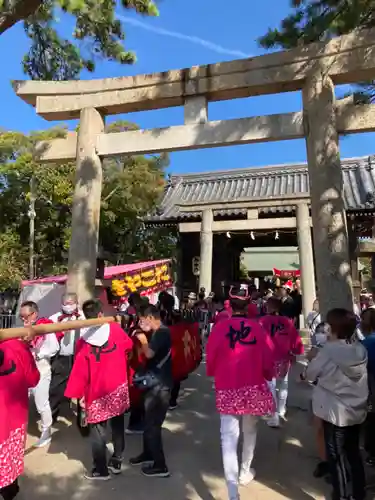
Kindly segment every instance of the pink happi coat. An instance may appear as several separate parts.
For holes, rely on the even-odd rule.
[[[13,339],[0,342],[0,489],[12,484],[22,473],[24,468],[24,451],[26,439],[26,431],[29,405],[28,390],[39,383],[40,374],[27,343],[17,339]]]
[[[80,399],[84,396],[87,422],[94,423],[105,421],[126,411],[130,405],[128,379],[128,369],[127,354],[132,350],[133,342],[117,323],[112,324],[100,326],[100,330],[110,329],[106,341],[100,346],[91,344],[89,339],[85,340],[85,335],[77,342],[76,355],[65,393],[66,397],[72,399]]]
[[[224,309],[218,312],[217,313],[214,317],[213,322],[215,324],[223,320],[227,320],[228,319],[232,316],[232,312],[227,309],[224,308]]]
[[[238,415],[248,414],[260,416],[272,414],[275,410],[275,403],[267,383],[275,376],[273,345],[270,339],[258,323],[244,316],[235,315],[229,319],[218,322],[213,328],[209,337],[206,352],[207,375],[215,378],[216,404],[219,413]]]
[[[255,302],[251,301],[248,305],[248,316],[250,319],[254,319],[258,317],[259,316],[259,312],[257,304]]]
[[[304,347],[300,336],[292,321],[286,317],[274,314],[269,314],[259,319],[259,322],[263,327],[274,345],[275,363],[277,377],[284,377],[288,372],[290,368],[291,362],[294,356],[303,354],[304,350]]]

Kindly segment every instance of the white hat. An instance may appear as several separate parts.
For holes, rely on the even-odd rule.
[[[192,292],[191,291],[188,295],[188,299],[192,299],[195,300],[196,298],[196,293]]]

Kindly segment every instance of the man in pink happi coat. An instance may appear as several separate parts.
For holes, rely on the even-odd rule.
[[[220,414],[221,426],[221,442],[224,470],[228,490],[229,500],[239,500],[238,483],[246,485],[254,478],[255,472],[251,467],[253,459],[257,435],[256,426],[259,417],[273,414],[275,410],[275,403],[267,383],[275,377],[273,345],[270,339],[258,322],[248,317],[247,312],[248,300],[241,290],[236,294],[232,292],[231,297],[232,317],[217,323],[213,328],[208,340],[206,353],[207,375],[214,377],[217,409]],[[239,474],[237,451],[241,419],[243,434],[243,448],[241,469]]]
[[[124,439],[124,413],[130,406],[128,379],[128,355],[132,350],[133,342],[117,323],[112,323],[85,329],[81,332],[81,337],[76,346],[76,355],[65,393],[66,398],[80,400],[81,407],[85,408],[87,421],[90,429],[90,436],[92,448],[93,468],[84,475],[87,480],[105,481],[110,479],[109,471],[115,474],[120,474],[125,444]],[[103,306],[99,300],[88,300],[82,306],[83,312],[87,320],[103,316]],[[107,461],[106,430],[109,423],[111,427],[114,452],[109,462]]]
[[[270,427],[279,427],[280,417],[284,418],[286,414],[286,408],[288,392],[288,377],[291,364],[297,355],[303,354],[304,348],[301,338],[292,320],[284,316],[280,316],[282,304],[281,300],[276,297],[270,297],[266,304],[266,308],[267,314],[259,319],[259,322],[267,333],[274,347],[276,375],[275,379],[271,382],[270,387],[275,399],[276,405],[276,411],[272,417],[267,422]]]

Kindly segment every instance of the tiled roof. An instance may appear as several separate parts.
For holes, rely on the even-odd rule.
[[[201,214],[194,212],[180,212],[178,205],[185,203],[218,202],[228,199],[260,197],[279,197],[284,195],[305,194],[309,192],[309,183],[306,163],[305,164],[284,165],[211,172],[194,174],[174,175],[170,177],[164,196],[157,213],[147,218],[148,222],[171,222],[183,219],[196,218]],[[344,194],[346,209],[354,211],[369,208],[374,208],[373,201],[375,190],[375,156],[342,160],[342,166],[344,182]],[[226,209],[215,211],[215,215],[231,215],[246,214],[246,209]],[[290,212],[294,207],[283,207],[261,208],[260,213],[279,212]]]

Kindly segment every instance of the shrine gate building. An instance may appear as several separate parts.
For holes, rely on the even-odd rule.
[[[170,176],[165,193],[157,212],[147,219],[147,225],[176,226],[179,233],[179,288],[185,291],[197,290],[198,285],[205,287],[207,292],[222,289],[223,285],[239,280],[241,275],[241,254],[243,250],[258,247],[298,247],[304,308],[304,313],[310,312],[316,294],[311,225],[308,169],[306,164],[294,164]],[[347,219],[351,272],[354,286],[357,292],[359,287],[358,258],[360,254],[373,255],[373,243],[361,239],[372,237],[373,219],[375,212],[375,156],[342,160],[342,167],[344,186],[344,197]],[[192,262],[194,257],[200,257],[200,271],[199,280],[194,276]]]

